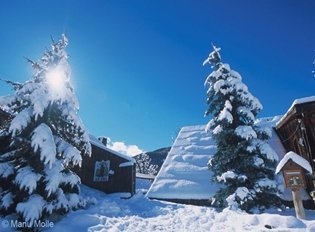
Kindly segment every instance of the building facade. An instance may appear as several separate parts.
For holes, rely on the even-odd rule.
[[[306,98],[298,99],[294,101],[292,105],[284,116],[280,120],[277,124],[275,128],[282,143],[287,152],[292,151],[296,153],[301,156],[309,162],[314,172],[315,168],[315,97],[308,97]],[[312,175],[310,174],[306,176],[307,182],[307,191],[310,192],[314,190],[313,178],[314,174]]]
[[[106,193],[124,192],[133,195],[135,192],[136,177],[136,173],[135,160],[127,155],[124,155],[110,149],[104,144],[93,136],[90,136],[90,140],[92,147],[92,153],[90,157],[84,156],[82,162],[82,166],[74,169],[81,179],[82,184],[86,185],[93,188],[100,190]]]

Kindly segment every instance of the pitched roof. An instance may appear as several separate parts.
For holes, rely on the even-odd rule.
[[[115,155],[125,159],[129,161],[130,162],[135,163],[135,159],[134,159],[131,157],[127,155],[123,154],[122,154],[107,147],[102,143],[94,136],[93,135],[89,135],[90,139],[90,143],[94,145]]]
[[[217,184],[210,182],[212,175],[208,168],[207,164],[209,160],[215,152],[216,146],[209,134],[205,132],[205,125],[201,125],[197,126],[193,126],[183,127],[180,131],[160,171],[154,181],[147,194],[148,198],[169,199],[209,199],[219,187]]]
[[[302,98],[299,99],[295,99],[291,106],[286,113],[276,124],[277,127],[281,125],[283,121],[284,121],[294,108],[297,105],[313,102],[315,102],[315,96],[311,96]]]

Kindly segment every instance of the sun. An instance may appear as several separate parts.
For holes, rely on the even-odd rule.
[[[47,71],[46,76],[46,81],[48,85],[48,86],[52,93],[57,95],[59,96],[63,94],[64,92],[67,78],[65,70],[61,67],[56,67]]]

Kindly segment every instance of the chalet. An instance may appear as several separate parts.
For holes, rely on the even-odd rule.
[[[286,152],[293,151],[301,156],[309,162],[313,170],[315,170],[315,96],[312,97],[302,98],[294,101],[292,105],[284,116],[280,120],[276,125],[276,129],[280,139],[286,151]],[[312,174],[308,174],[310,175],[306,175],[307,191],[310,192],[314,189],[312,178]]]
[[[102,139],[102,142],[90,134],[90,141],[92,148],[92,153],[91,157],[83,156],[82,165],[80,168],[75,168],[75,172],[80,176],[82,184],[86,185],[93,188],[98,189],[106,193],[125,192],[130,193],[132,196],[135,192],[136,175],[135,164],[135,160],[129,156],[122,154],[110,149],[106,145],[106,140]]]
[[[106,193],[127,192],[133,195],[135,192],[136,173],[135,168],[135,160],[129,156],[121,154],[106,147],[106,139],[101,138],[101,141],[91,135],[90,137],[90,141],[92,148],[92,152],[91,157],[82,157],[82,164],[81,168],[77,167],[74,167],[74,171],[80,176],[82,184],[84,184],[90,187],[98,189]],[[10,114],[7,113],[0,108],[0,133],[3,128],[10,120]],[[2,136],[0,139],[0,148],[3,148],[9,144],[10,138],[9,136]]]

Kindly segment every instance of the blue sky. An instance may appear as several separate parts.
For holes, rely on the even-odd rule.
[[[90,1],[73,0],[69,1],[20,1],[15,0],[0,2],[0,77],[21,82],[31,78],[32,71],[23,56],[36,60],[50,43],[50,35],[58,38],[62,32],[67,32],[70,42],[67,52],[71,55],[70,62],[73,74],[73,80],[80,103],[80,114],[87,128],[92,134],[109,136],[113,140],[137,145],[144,150],[151,150],[172,144],[172,140],[182,126],[206,123],[210,119],[203,117],[205,109],[206,90],[203,85],[205,78],[211,71],[209,66],[203,68],[202,63],[209,53],[211,41],[222,48],[221,53],[223,61],[229,63],[233,69],[239,72],[252,93],[259,98],[265,108],[259,116],[284,114],[294,99],[308,96],[315,95],[315,79],[312,75],[315,45],[315,1],[311,0],[268,0],[214,1],[208,0],[190,1],[184,0],[102,1],[98,0]],[[0,95],[5,95],[11,92],[7,86],[0,84]]]

